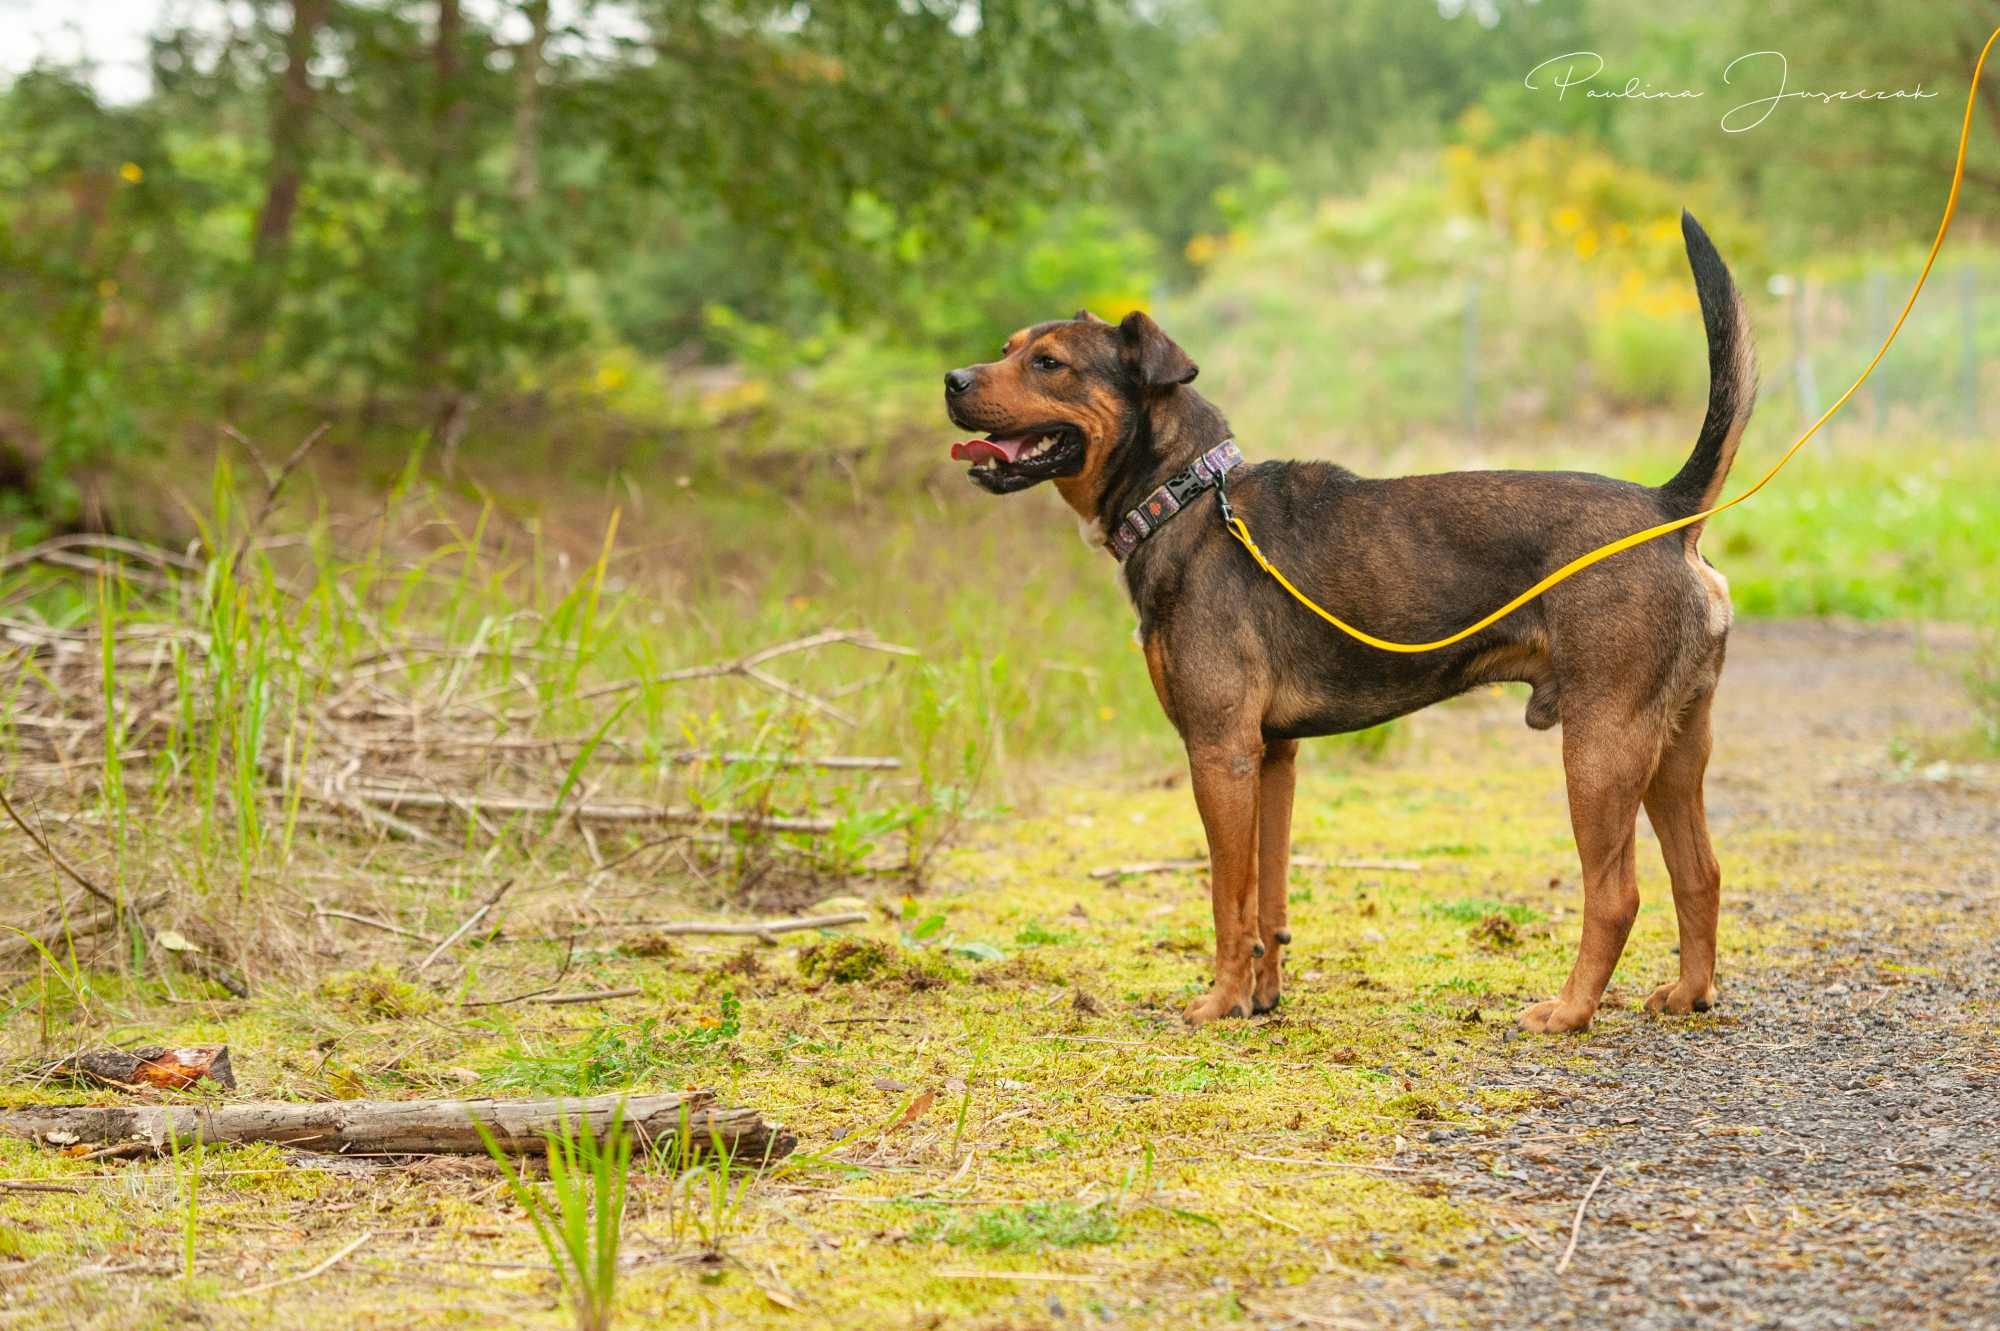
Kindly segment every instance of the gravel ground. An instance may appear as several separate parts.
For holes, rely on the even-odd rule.
[[[1731,830],[1760,826],[1798,834],[1783,886],[1737,907],[1779,934],[1748,972],[1725,954],[1721,1007],[1709,1018],[1660,1022],[1626,1010],[1606,1013],[1589,1039],[1566,1043],[1514,1039],[1491,1084],[1534,1089],[1535,1107],[1501,1135],[1440,1128],[1414,1147],[1426,1174],[1472,1210],[1498,1218],[1441,1271],[1380,1276],[1288,1301],[1274,1325],[1685,1328],[2000,1328],[2000,864],[2000,797],[1992,770],[1898,765],[1890,756],[1897,738],[1961,732],[1971,720],[1950,669],[1903,631],[1760,625],[1739,628],[1720,699],[1709,803],[1726,875]],[[1580,1202],[1596,1180],[1568,1268],[1557,1273]]]

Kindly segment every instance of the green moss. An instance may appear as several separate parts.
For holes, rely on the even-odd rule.
[[[798,959],[799,976],[812,986],[863,984],[881,984],[907,993],[943,988],[961,975],[939,949],[905,949],[891,942],[862,938],[842,938],[804,948]]]
[[[435,994],[403,979],[387,964],[378,964],[364,969],[340,972],[326,977],[318,987],[318,995],[354,1014],[368,1018],[399,1018],[420,1015],[435,1010],[439,1001]]]
[[[1107,1203],[1084,1207],[1070,1201],[986,1209],[969,1216],[931,1217],[911,1232],[912,1239],[994,1252],[1024,1252],[1114,1243],[1121,1235],[1121,1224]]]

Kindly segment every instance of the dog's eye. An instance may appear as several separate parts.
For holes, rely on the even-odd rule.
[[[1033,364],[1036,369],[1044,371],[1053,371],[1063,368],[1063,363],[1051,356],[1041,355],[1034,358]]]

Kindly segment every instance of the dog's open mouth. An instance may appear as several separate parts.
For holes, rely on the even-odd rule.
[[[1071,427],[1058,425],[1039,430],[967,440],[952,446],[952,459],[972,463],[968,476],[976,484],[995,494],[1012,492],[1055,477],[1074,474],[1082,465],[1084,450],[1079,436]]]

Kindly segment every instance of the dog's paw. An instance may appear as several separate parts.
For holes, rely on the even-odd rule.
[[[1259,1015],[1274,1011],[1282,1002],[1282,978],[1279,966],[1272,964],[1267,967],[1260,966],[1251,994],[1251,1013]],[[1274,957],[1266,956],[1265,962],[1274,962]]]
[[[1717,1001],[1717,992],[1712,982],[1698,991],[1682,982],[1660,985],[1645,1002],[1645,1010],[1650,1013],[1676,1015],[1705,1012],[1711,1009]]]
[[[1245,1017],[1250,1014],[1248,998],[1238,990],[1218,988],[1187,1006],[1183,1017],[1190,1026],[1199,1027],[1220,1019]]]
[[[1520,1013],[1517,1020],[1521,1028],[1535,1034],[1557,1034],[1581,1031],[1587,1029],[1594,1015],[1594,1006],[1567,1003],[1562,1000],[1549,1000],[1531,1005]]]

